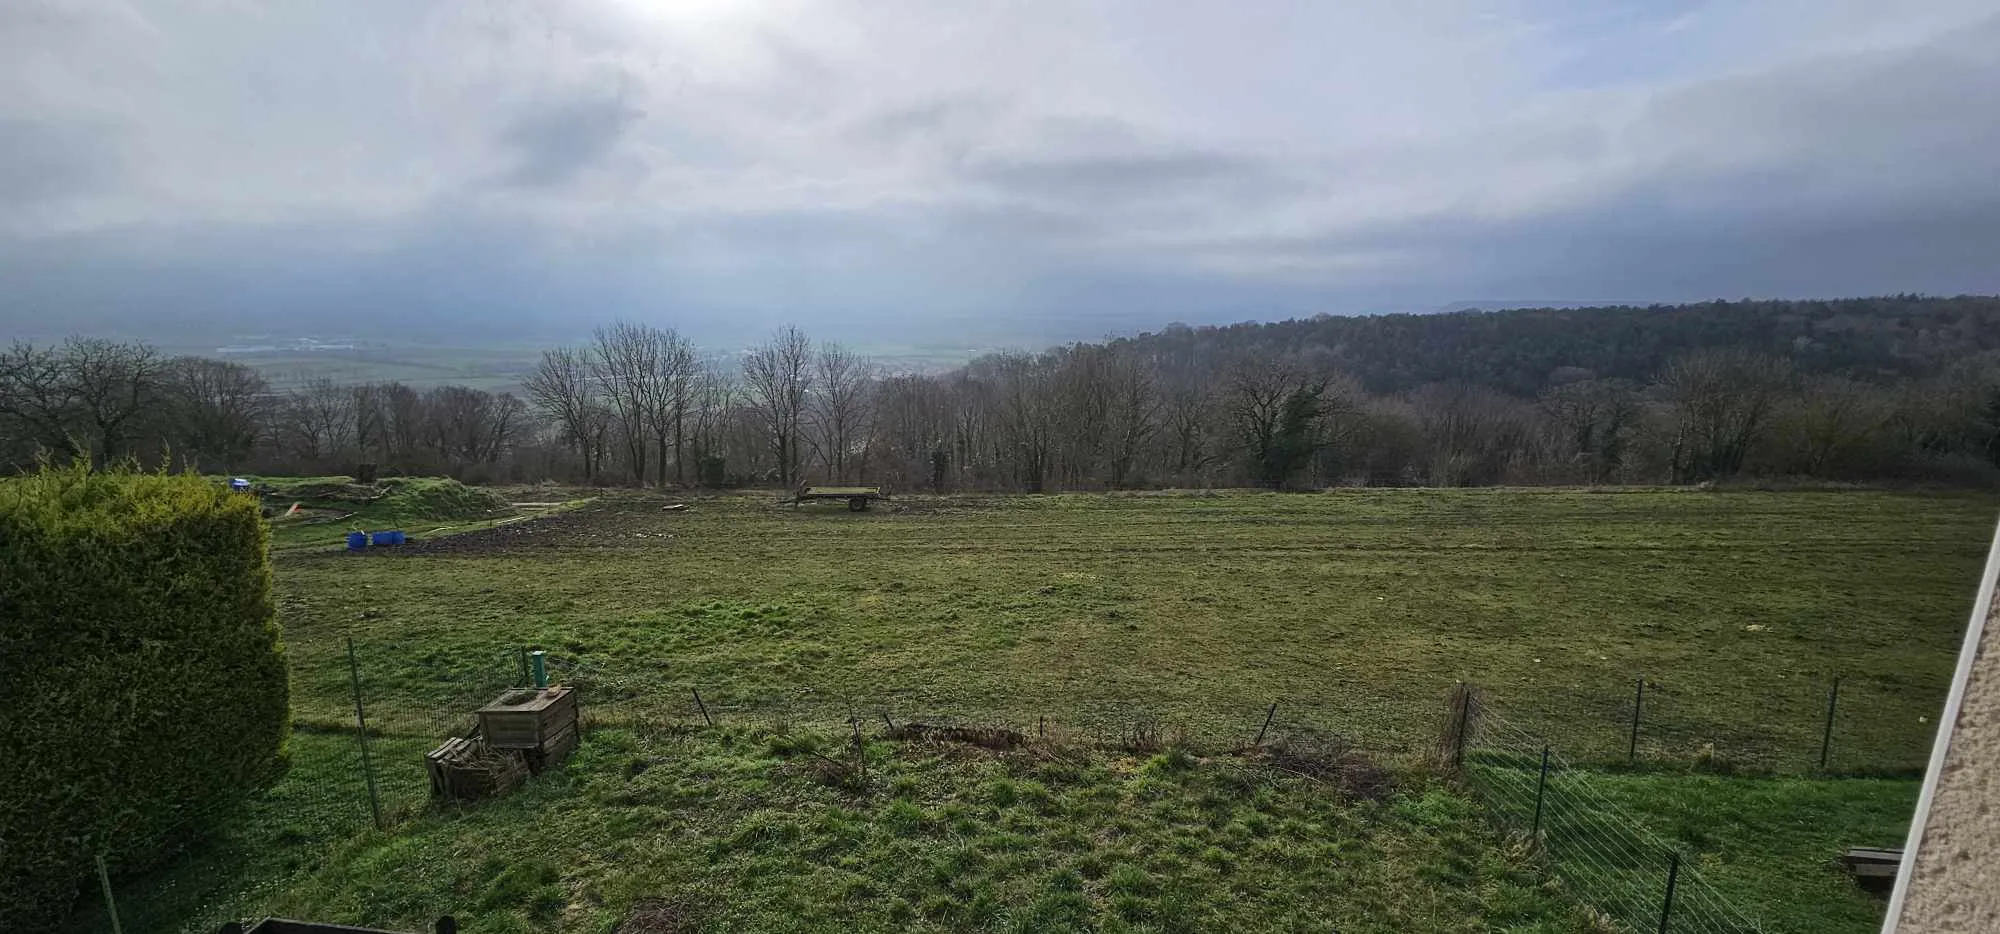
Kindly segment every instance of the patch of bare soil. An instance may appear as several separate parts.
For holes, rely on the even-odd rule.
[[[488,528],[450,533],[448,519],[443,530],[434,530],[419,523],[408,528],[409,543],[399,546],[371,548],[359,552],[317,551],[288,555],[288,560],[364,560],[370,558],[538,553],[551,550],[626,547],[656,547],[678,536],[687,510],[669,511],[662,508],[684,500],[650,494],[627,493],[614,495],[573,509],[509,519]]]
[[[654,540],[669,540],[676,532],[677,514],[662,508],[678,501],[643,494],[623,495],[548,515],[506,521],[488,528],[418,540],[402,547],[387,550],[384,554],[410,556],[441,555],[478,555],[564,549],[625,547]]]
[[[658,899],[648,899],[638,903],[632,910],[613,930],[615,934],[686,934],[695,930],[692,914],[686,907],[677,903]]]

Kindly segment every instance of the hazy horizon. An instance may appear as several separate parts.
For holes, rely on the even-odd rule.
[[[1033,346],[1190,324],[1485,305],[2000,292],[2000,15],[1975,2],[1775,4],[1496,2],[1229,5],[708,2],[449,3],[130,4],[27,0],[0,10],[0,339],[89,332],[152,339],[271,332],[496,343],[566,338],[618,317],[672,326],[711,345],[747,343],[788,322],[823,337],[914,346]]]

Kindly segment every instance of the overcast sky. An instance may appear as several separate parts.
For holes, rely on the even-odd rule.
[[[1057,339],[1196,322],[1438,307],[1457,300],[1685,300],[1717,297],[2000,292],[2000,15],[1990,0],[1685,3],[1681,0],[1405,0],[1296,3],[607,0],[480,2],[6,0],[0,4],[0,337],[91,329],[153,334],[329,319],[323,330],[472,329],[495,336],[564,333],[623,315],[727,341],[791,321],[832,337],[842,328],[946,341],[978,335]]]

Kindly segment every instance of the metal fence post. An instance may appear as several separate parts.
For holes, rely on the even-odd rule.
[[[1660,934],[1668,934],[1676,890],[1679,863],[1680,857],[1678,852],[1674,852],[1671,856],[1665,891],[1664,901],[1662,906],[1658,930]]]
[[[1830,755],[1830,745],[1833,732],[1839,692],[1840,679],[1837,675],[1833,680],[1829,694],[1821,749],[1819,760],[1819,771],[1826,772]]]
[[[114,897],[111,883],[109,877],[106,859],[101,851],[95,857],[95,863],[105,903],[106,912],[109,917],[113,934],[122,934],[122,928]]]
[[[1453,758],[1453,766],[1455,770],[1462,770],[1465,750],[1469,740],[1469,717],[1472,706],[1471,687],[1460,681],[1455,700],[1460,704],[1458,715]]]
[[[1269,727],[1274,719],[1277,703],[1275,700],[1267,711],[1267,715],[1252,745],[1258,747],[1262,746]]]
[[[713,721],[697,689],[692,687],[690,689],[694,700],[706,724],[711,727],[714,725]]]
[[[358,670],[358,663],[352,638],[347,637],[347,646],[357,722],[357,735],[360,745],[361,757],[373,820],[377,829],[381,829],[383,825],[377,786],[371,760],[367,735],[367,727]]]
[[[1549,746],[1545,745],[1541,755],[1539,775],[1534,808],[1532,837],[1539,839],[1544,809],[1544,800],[1551,750]]]
[[[1634,705],[1630,730],[1630,743],[1628,753],[1628,764],[1636,764],[1637,745],[1639,733],[1644,694],[1645,680],[1642,676],[1637,679]]]

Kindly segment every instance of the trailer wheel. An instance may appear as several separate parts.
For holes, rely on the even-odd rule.
[[[855,512],[866,511],[869,507],[869,501],[867,497],[851,497],[848,502],[848,509]]]

